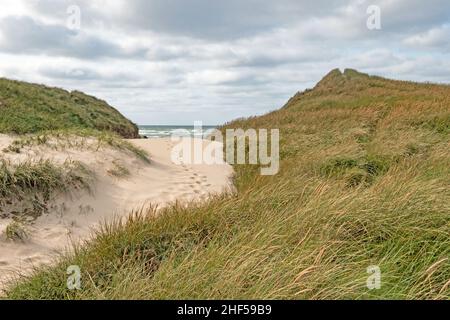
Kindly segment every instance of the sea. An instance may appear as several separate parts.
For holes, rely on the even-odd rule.
[[[173,135],[182,136],[190,136],[198,138],[203,138],[207,136],[209,130],[216,129],[217,126],[204,125],[200,128],[189,125],[180,125],[176,126],[166,125],[139,125],[139,134],[148,138],[156,138],[169,137]]]

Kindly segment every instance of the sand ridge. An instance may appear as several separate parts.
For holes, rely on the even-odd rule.
[[[101,150],[97,152],[73,150],[59,151],[35,150],[27,156],[63,161],[68,158],[85,163],[95,174],[95,181],[92,193],[84,192],[60,196],[55,202],[50,212],[38,218],[28,229],[31,238],[22,243],[6,240],[3,234],[6,227],[13,220],[9,219],[0,219],[0,287],[19,273],[27,273],[35,266],[51,263],[59,253],[69,248],[72,242],[88,238],[99,223],[119,217],[125,217],[133,210],[150,204],[162,206],[174,201],[189,201],[206,199],[209,194],[219,193],[232,189],[231,178],[233,172],[232,167],[226,164],[205,165],[175,164],[171,161],[171,151],[174,145],[170,138],[149,139],[129,140],[134,144],[147,151],[151,156],[151,163],[147,164],[141,160],[115,150]],[[129,176],[122,178],[111,176],[107,172],[112,161],[119,161],[124,164],[130,172]],[[13,140],[6,136],[0,136],[0,151]],[[203,141],[203,146],[216,142]]]

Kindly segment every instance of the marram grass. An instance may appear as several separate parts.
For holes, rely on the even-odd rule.
[[[113,108],[103,101],[77,91],[70,92],[57,88],[0,78],[0,133],[11,134],[22,134],[39,133],[43,131],[67,129],[79,130],[90,129],[112,132],[126,138],[138,138],[138,127]]]
[[[48,160],[27,161],[19,163],[15,163],[0,158],[0,217],[5,217],[12,218],[16,220],[25,220],[34,219],[47,212],[48,205],[55,196],[64,193],[71,192],[78,189],[86,190],[90,190],[93,178],[93,173],[80,162],[68,160],[62,164],[58,164]]]
[[[145,162],[150,164],[150,158],[148,153],[144,150],[136,146],[113,132],[105,131],[100,131],[93,129],[62,129],[60,130],[55,130],[43,131],[37,134],[20,135],[8,146],[1,151],[5,153],[21,153],[26,148],[33,148],[39,146],[44,146],[49,149],[63,151],[68,149],[98,151],[104,148],[112,148],[123,152],[127,152]]]

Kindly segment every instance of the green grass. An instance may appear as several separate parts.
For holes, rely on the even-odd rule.
[[[17,134],[39,133],[43,131],[65,129],[95,129],[99,131],[106,131],[113,132],[125,138],[138,138],[138,128],[115,109],[103,101],[77,91],[69,92],[63,89],[46,87],[42,85],[32,84],[0,78],[0,133]]]
[[[177,205],[164,209],[158,214],[153,210],[135,213],[125,222],[116,221],[104,225],[87,244],[75,247],[75,253],[67,254],[54,265],[38,269],[33,275],[18,280],[6,294],[9,299],[195,299],[199,298],[286,299],[448,299],[450,295],[450,154],[448,128],[450,97],[450,87],[389,80],[365,75],[350,69],[344,73],[334,70],[313,89],[297,94],[281,109],[261,117],[243,119],[227,124],[225,128],[279,128],[281,135],[281,171],[276,176],[260,176],[257,166],[235,165],[236,194],[218,196],[203,204]],[[71,265],[79,265],[82,272],[82,291],[69,291],[66,287],[66,268]],[[381,290],[370,290],[366,287],[367,267],[377,264],[381,270]]]

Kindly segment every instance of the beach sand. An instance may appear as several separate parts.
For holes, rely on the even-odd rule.
[[[43,215],[28,227],[29,237],[25,242],[13,242],[5,238],[4,231],[12,219],[0,219],[0,292],[11,279],[19,274],[28,274],[34,267],[54,261],[58,254],[70,248],[72,243],[88,238],[100,223],[119,217],[125,217],[134,209],[138,209],[150,204],[163,206],[176,200],[182,201],[201,200],[207,198],[209,194],[224,192],[232,188],[231,179],[233,172],[231,166],[224,164],[205,165],[175,164],[171,161],[170,153],[174,144],[169,138],[151,139],[129,140],[134,144],[146,150],[151,156],[150,164],[117,150],[108,149],[95,152],[87,150],[66,150],[62,151],[48,150],[42,148],[11,156],[14,161],[23,161],[29,158],[37,159],[41,158],[59,162],[69,159],[80,161],[96,174],[92,192],[81,192],[69,195],[59,195],[49,213]],[[130,171],[130,175],[124,178],[117,178],[107,173],[112,161],[120,161]],[[9,137],[0,135],[0,151],[13,141]],[[202,141],[203,146],[216,142]]]

